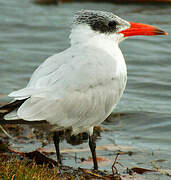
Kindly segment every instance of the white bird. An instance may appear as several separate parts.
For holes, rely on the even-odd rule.
[[[57,159],[60,164],[61,160],[59,148],[59,134],[55,131],[66,129],[71,129],[73,134],[75,135],[82,132],[87,132],[89,135],[89,145],[92,153],[94,165],[94,169],[98,169],[95,150],[96,146],[92,135],[93,133],[93,127],[98,125],[104,121],[111,113],[119,101],[125,88],[127,80],[127,70],[124,58],[118,44],[128,36],[141,35],[166,35],[167,33],[152,26],[138,23],[128,22],[122,19],[110,12],[106,12],[90,10],[81,10],[75,15],[70,38],[71,42],[71,46],[62,52],[54,55],[45,60],[34,72],[27,86],[23,89],[10,93],[9,96],[15,99],[12,103],[7,105],[9,107],[13,107],[9,113],[4,116],[4,120],[9,120],[22,119],[28,121],[41,121],[45,120],[54,127],[48,131],[54,131],[54,142],[56,149]]]

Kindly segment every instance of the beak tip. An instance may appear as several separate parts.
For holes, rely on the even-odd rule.
[[[157,33],[154,35],[168,35],[168,33],[162,30],[158,29],[154,32]]]

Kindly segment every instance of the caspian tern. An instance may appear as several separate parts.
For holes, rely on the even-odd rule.
[[[33,74],[27,86],[23,89],[10,93],[9,97],[15,98],[13,102],[7,105],[8,107],[12,107],[9,113],[4,116],[4,120],[9,120],[22,119],[28,121],[41,121],[45,120],[50,124],[55,126],[48,131],[54,131],[54,141],[58,162],[61,163],[61,159],[59,147],[59,130],[67,129],[71,129],[73,135],[83,132],[87,132],[89,136],[89,146],[93,157],[94,169],[97,170],[98,166],[96,158],[96,145],[93,136],[93,127],[100,124],[109,116],[120,99],[126,86],[127,76],[127,70],[124,58],[118,44],[128,36],[145,35],[166,35],[167,33],[157,28],[149,25],[131,22],[122,19],[110,12],[97,11],[91,10],[81,10],[75,15],[70,37],[71,42],[71,46],[62,52],[54,55],[50,57],[37,68]]]

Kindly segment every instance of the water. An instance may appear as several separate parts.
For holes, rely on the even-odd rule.
[[[144,5],[140,4],[128,5],[119,5],[103,3],[75,3],[61,4],[58,6],[42,6],[36,5],[27,0],[11,0],[5,1],[0,1],[0,85],[1,94],[7,94],[14,90],[22,88],[27,84],[30,76],[37,66],[49,56],[59,52],[69,47],[69,41],[68,37],[70,32],[70,26],[72,21],[72,17],[75,11],[82,9],[91,9],[111,11],[125,19],[132,21],[145,23],[158,26],[168,32],[169,36],[147,37],[134,37],[125,41],[120,45],[125,57],[128,69],[128,81],[126,89],[122,98],[119,104],[114,112],[121,112],[126,115],[119,118],[114,118],[106,122],[103,126],[111,129],[110,133],[102,133],[102,137],[98,143],[101,144],[112,144],[129,145],[140,148],[144,148],[148,152],[157,151],[168,159],[171,159],[170,148],[171,138],[171,59],[171,9],[169,5]],[[6,101],[10,100],[5,97],[0,101]]]

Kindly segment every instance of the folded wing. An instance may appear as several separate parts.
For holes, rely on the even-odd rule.
[[[75,129],[82,127],[94,126],[97,122],[100,123],[110,114],[113,107],[118,101],[120,97],[118,93],[120,87],[117,87],[118,81],[116,77],[116,67],[115,62],[111,56],[105,53],[100,53],[92,48],[91,51],[87,49],[83,49],[84,53],[72,51],[72,49],[66,54],[61,54],[45,61],[34,73],[27,87],[24,89],[11,93],[10,96],[16,98],[22,98],[31,97],[23,103],[16,113],[18,117],[29,121],[42,120],[46,120],[53,124],[55,124],[60,127],[75,127]],[[63,57],[64,61],[57,62]],[[98,53],[94,53],[95,50]],[[84,54],[84,56],[80,55]]]

